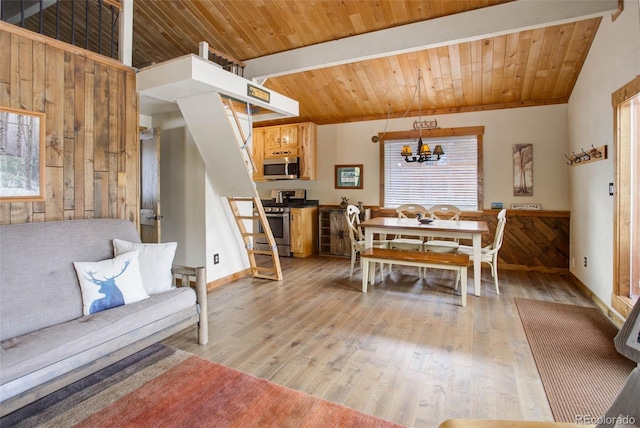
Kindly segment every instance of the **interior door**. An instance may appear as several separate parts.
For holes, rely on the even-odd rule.
[[[151,129],[146,129],[140,132],[140,205],[141,209],[140,216],[141,229],[140,233],[142,242],[149,243],[159,243],[161,238],[160,191],[160,132],[159,128],[153,128]]]

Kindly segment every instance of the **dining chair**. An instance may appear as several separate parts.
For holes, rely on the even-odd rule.
[[[459,220],[462,212],[461,209],[453,205],[442,204],[431,206],[428,210],[429,218],[436,220]],[[424,250],[439,253],[447,253],[454,252],[458,249],[459,245],[458,239],[451,240],[432,238],[424,242]]]
[[[400,235],[396,235],[395,238],[389,241],[389,248],[422,251],[423,239],[407,238]],[[427,209],[421,205],[415,204],[403,204],[396,208],[396,212],[399,218],[406,218],[415,217],[419,214],[425,218],[427,214]]]
[[[503,241],[506,222],[506,209],[502,209],[498,214],[498,222],[496,229],[494,240],[490,245],[488,245],[481,249],[481,262],[489,264],[491,268],[491,274],[494,279],[496,294],[499,294],[498,274],[497,270],[498,260],[498,253],[501,247]],[[470,262],[473,261],[473,246],[459,245],[457,252],[459,254],[468,254]],[[456,290],[458,285],[458,277],[456,280]]]
[[[348,230],[349,236],[351,243],[351,260],[350,277],[352,277],[357,255],[366,248],[365,243],[364,235],[359,225],[360,223],[360,211],[358,207],[353,205],[348,205],[345,214],[347,218]],[[376,248],[388,248],[388,240],[374,240],[372,246]],[[379,264],[382,278],[384,278],[384,269],[383,264]]]
[[[414,251],[423,251],[423,238],[408,238],[401,235],[397,235],[389,241],[389,248],[396,249]],[[419,215],[423,217],[427,217],[427,210],[424,206],[417,204],[404,204],[397,207],[396,211],[398,218],[410,218],[417,217]],[[422,269],[419,267],[420,276],[422,277]],[[390,269],[393,265],[389,265]]]

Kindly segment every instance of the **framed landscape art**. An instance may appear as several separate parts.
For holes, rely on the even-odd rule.
[[[45,133],[45,114],[41,113],[4,107],[0,107],[0,202],[21,201],[44,201],[44,175]]]
[[[335,189],[363,189],[363,164],[359,165],[335,165]]]
[[[533,144],[515,144],[513,147],[513,184],[514,196],[533,196]]]

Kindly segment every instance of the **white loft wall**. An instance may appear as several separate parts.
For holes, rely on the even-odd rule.
[[[249,265],[239,232],[225,198],[218,195],[215,184],[209,180],[203,160],[181,114],[170,114],[154,116],[153,126],[161,127],[161,209],[164,216],[162,220],[162,242],[174,241],[179,242],[175,263],[191,266],[206,266],[208,283],[246,269]],[[213,256],[217,252],[220,256],[220,264],[213,265]],[[251,210],[250,204],[243,208],[243,212]]]
[[[571,272],[587,286],[603,302],[611,308],[611,295],[613,288],[613,218],[614,198],[608,194],[608,184],[613,181],[613,108],[611,102],[611,94],[640,73],[640,26],[638,4],[637,0],[624,1],[624,11],[614,23],[607,17],[603,18],[569,102],[568,119],[570,150],[577,150],[605,144],[609,145],[609,159],[589,164],[569,168],[571,187],[571,261]],[[584,257],[588,258],[588,268],[583,266]]]
[[[145,128],[151,128],[153,125],[153,117],[148,115],[140,114],[139,122],[139,126]]]
[[[435,117],[441,128],[477,126],[485,126],[484,143],[484,208],[489,208],[492,202],[502,202],[506,207],[515,202],[540,203],[545,210],[569,210],[569,173],[564,156],[568,149],[567,118],[567,105],[562,105],[545,106],[443,115]],[[305,188],[309,199],[319,199],[321,204],[338,204],[344,195],[353,203],[360,201],[366,205],[379,205],[380,161],[380,145],[371,142],[371,137],[383,131],[385,126],[384,120],[318,126],[318,181],[293,180],[257,183],[261,198],[268,198],[271,189]],[[530,197],[513,197],[512,145],[533,143],[534,159],[534,194]],[[334,164],[364,164],[364,188],[360,190],[334,190]],[[410,130],[416,117],[391,120],[387,128],[387,132]]]
[[[206,249],[204,217],[205,211],[205,183],[203,177],[205,173],[204,165],[181,116],[172,116],[156,117],[154,125],[161,127],[160,140],[160,182],[161,196],[160,200],[163,217],[161,221],[161,233],[163,242],[178,242],[177,252],[174,260],[176,264],[191,266],[204,266]]]

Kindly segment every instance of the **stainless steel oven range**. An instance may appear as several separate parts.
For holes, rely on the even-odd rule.
[[[263,199],[262,202],[266,215],[269,224],[277,246],[279,255],[286,257],[292,257],[290,242],[290,213],[291,207],[299,207],[307,205],[306,194],[306,190],[302,189],[296,190],[271,190],[271,199]],[[269,245],[266,238],[257,237],[254,242],[255,249],[260,250],[270,250]],[[265,233],[259,220],[254,220],[254,230],[258,233]]]
[[[264,210],[278,249],[279,256],[291,257],[290,242],[290,207],[286,206],[273,207],[265,206]],[[255,250],[270,250],[269,245],[266,238],[257,237],[254,243]],[[259,220],[254,220],[254,231],[261,233],[265,233]]]

